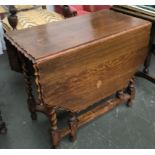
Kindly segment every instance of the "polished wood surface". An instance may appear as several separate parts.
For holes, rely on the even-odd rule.
[[[118,35],[125,32],[138,27],[142,27],[141,26],[149,23],[147,21],[135,18],[108,10],[103,10],[105,11],[101,11],[94,13],[85,15],[67,19],[63,21],[52,23],[31,28],[32,29],[27,29],[21,30],[16,33],[16,31],[7,33],[7,35],[12,37],[10,38],[19,44],[21,49],[24,49],[24,54],[25,54],[33,60],[37,60],[43,58],[45,58],[50,55],[54,55],[58,53],[62,52],[74,47],[94,41],[103,38],[111,37],[111,35]]]
[[[136,76],[144,78],[151,82],[155,84],[155,76],[151,75],[150,76],[149,69],[151,65],[151,59],[154,52],[155,55],[155,18],[154,14],[150,14],[149,9],[148,12],[145,8],[145,12],[143,9],[143,11],[136,8],[132,6],[120,5],[114,5],[111,9],[118,12],[132,16],[147,20],[152,22],[152,26],[150,36],[150,40],[149,51],[147,56],[145,60],[144,67],[145,68],[141,71],[138,71],[136,74]]]
[[[150,22],[111,11],[106,10],[91,14],[73,18],[60,22],[14,32],[7,33],[6,38],[14,48],[16,48],[22,62],[24,76],[26,82],[29,99],[32,103],[32,90],[30,76],[32,74],[28,74],[28,65],[30,64],[34,71],[35,81],[38,94],[38,101],[37,105],[31,104],[30,108],[31,114],[35,120],[36,118],[35,110],[42,111],[47,115],[51,123],[51,130],[50,130],[53,147],[56,148],[61,139],[68,134],[73,142],[76,138],[76,133],[78,128],[86,123],[107,112],[122,103],[126,102],[128,106],[132,106],[132,101],[135,97],[134,76],[140,65],[144,63],[145,58],[148,52],[149,45],[151,24]],[[60,110],[65,110],[70,113],[68,127],[60,129],[58,125],[57,112]],[[116,93],[117,94],[105,103],[93,104],[95,103]]]
[[[143,63],[147,54],[148,48],[149,39],[149,35],[150,25],[144,26],[145,26],[135,30],[130,31],[118,36],[114,36],[108,39],[104,39],[96,42],[91,43],[91,45],[87,45],[77,48],[66,53],[48,60],[45,60],[38,63],[39,72],[40,76],[40,83],[42,87],[42,93],[44,102],[50,106],[59,106],[72,111],[80,111],[92,104],[100,99],[110,95],[117,90],[121,89],[127,85],[129,80],[138,69],[139,65]]]

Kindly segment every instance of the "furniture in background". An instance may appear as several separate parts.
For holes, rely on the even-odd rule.
[[[150,51],[147,56],[144,64],[144,68],[143,71],[140,71],[135,74],[139,77],[140,77],[144,78],[155,84],[155,76],[150,75],[149,72],[149,68],[151,64],[151,58],[154,52],[155,55],[155,8],[154,8],[151,6],[136,6],[120,5],[114,5],[112,8],[112,10],[123,13],[124,14],[130,15],[136,17],[144,19],[149,21],[152,22],[152,27],[150,35],[151,36],[150,39],[150,47],[149,51]]]
[[[66,17],[70,17],[80,15],[90,13],[87,11],[85,11],[82,5],[74,5],[76,6],[68,5],[55,5],[54,7],[56,12],[57,12],[66,16]]]
[[[63,6],[59,5],[55,5],[54,8],[55,6],[55,11],[59,13],[64,15],[65,17],[69,17],[83,15],[89,13],[94,12],[105,9],[109,9],[112,7],[108,5],[61,5]]]
[[[41,6],[45,9],[43,9],[36,7],[33,9],[31,9],[23,10],[23,8],[18,11],[15,7],[16,6],[10,6],[9,10],[10,14],[9,16],[2,20],[3,27],[5,31],[18,30],[19,30],[30,27],[36,26],[53,22],[64,20],[64,17],[61,15],[55,12],[51,12],[46,10],[45,7]],[[15,71],[20,72],[22,71],[21,66],[18,55],[16,52],[17,51],[10,51],[8,50],[9,61],[10,63],[11,69]],[[8,43],[5,44],[8,46],[10,46],[6,44]],[[9,47],[8,48],[9,50]]]
[[[14,5],[14,6],[18,12],[21,11],[25,11],[38,8],[41,8],[41,6],[31,5]],[[0,15],[1,19],[6,18],[4,17],[8,16],[9,12],[9,5],[0,5]],[[43,9],[43,6],[42,7]]]
[[[64,19],[63,16],[60,15],[54,12],[50,12],[45,9],[43,9],[39,6],[33,8],[32,6],[26,7],[24,10],[24,7],[20,6],[21,7],[17,6],[16,7],[12,5],[9,8],[10,15],[2,20],[3,27],[5,32],[7,31],[18,30],[19,30],[31,27],[48,23],[56,21],[59,21]],[[16,51],[9,50],[9,47],[7,47],[8,51],[7,51],[9,59],[11,69],[15,71],[20,72],[22,71],[21,66],[21,65],[19,62],[19,58],[17,53],[16,52]],[[6,41],[6,46],[8,46],[7,43]],[[44,6],[43,8],[45,8]]]
[[[134,79],[133,77],[141,64],[143,64],[148,52],[151,23],[147,21],[118,13],[114,11],[107,10],[68,19],[58,22],[34,27],[20,31],[12,31],[6,33],[5,36],[9,44],[9,48],[17,52],[20,59],[27,88],[28,100],[30,104],[32,115],[36,117],[36,113],[37,111],[45,113],[51,122],[51,136],[53,147],[56,148],[63,137],[70,135],[71,140],[75,141],[78,128],[90,121],[112,109],[122,103],[127,103],[128,106],[131,106],[135,95]],[[69,112],[69,124],[62,128],[61,129],[58,125],[57,113],[62,110]],[[37,90],[32,89],[31,75],[34,75]],[[34,102],[34,91],[38,92],[37,103]],[[111,97],[105,102],[97,102],[107,97]],[[110,95],[117,94],[114,96]]]
[[[2,26],[2,23],[0,21],[0,55],[3,54],[3,50],[6,50],[6,46],[4,40],[4,34]]]
[[[0,113],[0,134],[6,133],[7,131],[7,129],[4,121],[3,120],[1,114],[1,110]]]
[[[39,8],[41,7],[36,7],[29,9],[27,9],[23,10],[23,9],[18,11],[13,5],[9,7],[9,9],[10,15],[4,19],[2,20],[3,26],[5,31],[9,31],[14,29],[19,30],[26,28],[29,28],[33,26],[36,26],[49,23],[51,22],[63,20],[64,18],[63,16],[55,12],[50,12],[45,9]]]
[[[8,10],[6,6],[0,5],[0,19],[2,19],[8,14]]]

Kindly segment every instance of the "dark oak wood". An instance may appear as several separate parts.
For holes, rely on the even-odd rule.
[[[7,48],[7,53],[9,61],[9,62],[11,69],[12,70],[17,72],[22,73],[22,59],[21,61],[18,53],[18,51],[5,37],[5,41]]]
[[[77,119],[76,123],[76,127],[74,131],[75,131],[82,126],[89,122],[94,120],[96,118],[103,115],[104,114],[105,114],[111,110],[115,107],[123,103],[129,102],[127,101],[131,99],[131,96],[128,94],[123,92],[123,93],[120,94],[122,95],[116,96],[116,98],[109,99],[107,102],[103,102],[98,106],[91,110],[83,114],[78,116],[76,119]],[[69,134],[70,136],[72,133],[72,131],[70,127],[67,127],[59,130],[60,138],[61,139],[67,135]],[[75,133],[76,135],[76,132]]]
[[[7,50],[9,61],[11,69],[17,72],[24,73],[26,82],[26,89],[28,93],[28,100],[27,100],[29,111],[30,111],[32,120],[36,120],[37,119],[37,115],[36,115],[35,111],[39,106],[39,111],[40,111],[44,112],[44,108],[43,106],[41,111],[41,106],[36,104],[37,102],[34,98],[32,92],[31,83],[32,77],[34,74],[34,69],[30,61],[26,61],[26,65],[24,65],[25,58],[23,61],[23,59],[17,51],[17,49],[13,46],[11,45],[9,41],[5,39],[6,40]],[[14,5],[10,5],[9,7],[9,11],[8,20],[9,24],[12,26],[13,30],[15,30],[18,23],[17,12],[23,11],[27,11],[33,9],[35,9],[35,7],[30,9],[25,9],[17,10]],[[43,9],[46,9],[46,6],[42,6]],[[71,16],[75,16],[74,11]],[[65,6],[62,8],[66,8]]]
[[[106,11],[100,11],[95,13],[89,14],[83,16],[79,16],[74,18],[69,18],[65,20],[58,22],[50,23],[45,25],[41,25],[36,27],[32,27],[31,29],[26,29],[20,30],[17,34],[15,31],[9,32],[7,33],[12,36],[11,39],[19,43],[20,45],[19,49],[20,48],[24,49],[23,54],[24,54],[30,59],[34,62],[34,61],[46,59],[47,57],[58,54],[59,53],[61,54],[71,48],[84,44],[99,40],[104,38],[111,37],[111,35],[125,33],[129,29],[133,29],[133,30],[137,27],[141,27],[141,25],[146,24],[147,27],[148,22],[140,19],[136,19],[136,22],[132,21],[132,17],[127,16],[125,15],[121,15],[112,11],[104,10]],[[64,32],[62,33],[56,33],[58,32]],[[65,43],[64,45],[64,41],[65,39]],[[65,27],[65,32],[64,30]]]
[[[77,129],[81,126],[112,109],[116,106],[124,102],[130,107],[135,95],[134,81],[133,76],[137,72],[140,65],[143,64],[148,52],[151,23],[145,20],[139,19],[111,11],[105,10],[107,11],[100,11],[95,13],[68,19],[63,21],[39,26],[15,32],[6,33],[6,38],[17,50],[23,57],[22,60],[30,62],[33,69],[32,73],[35,77],[35,82],[37,87],[38,97],[38,104],[36,104],[34,109],[43,112],[48,116],[51,123],[51,136],[53,147],[56,148],[63,137],[69,134],[72,141],[76,140]],[[70,117],[67,128],[60,129],[57,124],[57,110],[64,110],[70,112]],[[90,107],[102,99],[112,95],[116,92],[116,96],[104,103],[97,105],[93,109],[89,110]],[[26,77],[27,81],[29,97],[32,97],[30,82]],[[24,74],[28,72],[24,66],[23,70]],[[90,111],[85,112],[86,108]]]
[[[16,29],[17,23],[18,23],[18,19],[16,15],[17,11],[17,9],[12,5],[10,5],[9,8],[10,15],[8,17],[8,21],[11,26],[12,26],[13,30]]]
[[[37,119],[36,110],[36,102],[33,95],[32,84],[32,79],[31,75],[29,75],[28,65],[26,59],[21,57],[22,63],[22,67],[25,80],[27,93],[28,94],[28,98],[27,100],[29,111],[30,111],[32,120],[36,120]]]
[[[12,70],[18,72],[22,73],[22,64],[16,49],[14,49],[14,47],[10,45],[6,39],[7,53],[8,53],[10,66]],[[11,26],[12,26],[13,30],[15,30],[18,23],[18,18],[16,14],[19,12],[23,11],[27,11],[38,8],[40,6],[35,6],[32,8],[27,9],[23,9],[17,10],[14,5],[10,5],[9,8],[8,17],[8,21]],[[63,5],[62,8],[64,11],[65,16],[71,17],[72,16],[76,16],[76,12],[71,12],[68,6],[67,5]],[[32,70],[31,65],[29,65],[29,70]],[[42,9],[46,9],[46,6],[42,6]],[[70,15],[65,15],[68,14]]]
[[[128,85],[128,82],[134,72],[135,73],[138,69],[137,63],[143,63],[147,53],[147,47],[140,47],[143,45],[145,46],[145,42],[148,42],[143,37],[139,37],[138,34],[142,34],[145,32],[143,28],[142,32],[138,32],[134,31],[131,35],[128,33],[114,38],[110,38],[110,40],[106,40],[98,42],[93,46],[93,42],[90,47],[86,46],[83,48],[77,49],[72,52],[63,55],[63,57],[59,57],[53,58],[53,61],[44,61],[37,63],[40,71],[40,82],[42,86],[42,93],[44,100],[44,102],[50,104],[50,106],[59,106],[59,105],[65,109],[68,109],[72,111],[80,111],[84,109],[89,105],[102,97],[103,98],[110,95],[114,92]],[[137,42],[132,38],[137,38]],[[120,49],[120,43],[123,46]],[[135,51],[134,50],[135,48],[140,49]],[[133,42],[129,42],[129,40],[133,40]],[[48,70],[52,70],[49,74]],[[126,73],[121,71],[126,70]],[[111,76],[115,74],[117,76]],[[48,67],[52,66],[52,68]],[[125,69],[128,68],[128,70]]]
[[[49,114],[49,118],[51,123],[51,134],[52,140],[53,148],[57,148],[58,146],[58,144],[60,140],[60,135],[57,124],[57,120],[56,109],[54,108],[53,107]]]
[[[155,53],[155,46],[153,40],[155,40],[154,38],[155,32],[155,16],[150,15],[146,14],[143,10],[142,12],[138,11],[131,6],[127,7],[129,6],[117,6],[117,5],[112,7],[112,10],[123,13],[129,15],[140,18],[147,20],[152,22],[152,26],[150,35],[150,39],[149,52],[145,60],[144,65],[144,69],[142,71],[138,71],[135,75],[139,77],[145,78],[146,79],[153,83],[155,83],[155,76],[150,75],[149,70],[149,68],[151,64],[151,58],[153,53]]]

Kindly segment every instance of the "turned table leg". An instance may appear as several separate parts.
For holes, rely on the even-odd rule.
[[[69,126],[70,130],[70,139],[73,143],[77,138],[77,137],[76,133],[78,128],[78,123],[77,118],[75,113],[70,112]]]
[[[123,97],[124,93],[124,91],[122,90],[120,90],[116,92],[116,97],[121,99]]]
[[[152,53],[153,52],[149,52],[144,63],[144,67],[143,71],[140,71],[135,74],[136,76],[144,78],[155,84],[155,77],[153,77],[153,76],[149,74],[149,69],[151,61]]]
[[[127,104],[128,107],[130,107],[132,106],[132,102],[135,97],[135,80],[133,77],[129,82],[129,84],[127,88],[127,93],[132,96],[131,97],[128,101]]]
[[[143,72],[145,74],[149,74],[149,68],[151,63],[151,59],[153,52],[154,48],[153,39],[154,41],[154,36],[155,32],[154,34],[155,30],[155,24],[153,21],[152,25],[150,38],[149,47],[149,51],[144,63],[144,67]]]
[[[53,108],[50,113],[49,116],[49,117],[51,124],[51,136],[53,148],[57,148],[59,144],[60,138],[60,134],[58,130],[57,121],[57,117],[56,110],[57,109]]]
[[[154,38],[155,30],[155,23],[153,23],[152,26],[150,40],[149,47],[149,51],[144,63],[144,68],[143,70],[136,73],[136,76],[144,78],[155,84],[155,77],[149,74],[149,68],[151,64],[151,58],[153,54],[154,52],[155,54],[155,46],[153,42]]]
[[[6,125],[5,124],[2,119],[1,112],[0,113],[0,134],[6,133],[7,131]]]
[[[130,107],[132,106],[132,102],[135,97],[135,78],[133,77],[134,78],[130,79],[128,87],[127,87],[125,92],[129,94],[130,96],[130,97],[127,101],[127,106]],[[123,99],[124,94],[124,90],[119,90],[118,92],[117,90],[116,97],[122,99]]]
[[[145,74],[149,74],[149,69],[151,61],[152,54],[151,50],[148,54],[144,63],[144,67],[143,72]]]
[[[32,83],[31,78],[29,74],[29,72],[27,68],[26,61],[23,61],[22,66],[24,77],[25,78],[26,88],[28,96],[28,100],[27,100],[29,111],[30,111],[32,120],[36,120],[37,119],[36,108],[36,104],[33,94],[32,87]]]

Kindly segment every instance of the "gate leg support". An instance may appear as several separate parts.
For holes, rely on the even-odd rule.
[[[23,67],[23,72],[25,80],[27,93],[28,94],[28,98],[27,102],[29,110],[31,114],[31,118],[32,120],[36,120],[37,119],[36,108],[36,103],[33,95],[32,88],[32,83],[30,75],[29,75],[27,67],[26,62],[27,61],[23,60],[22,69]]]
[[[77,138],[77,133],[76,135],[78,127],[78,123],[77,118],[75,113],[70,112],[69,126],[70,130],[70,139],[73,143]]]

